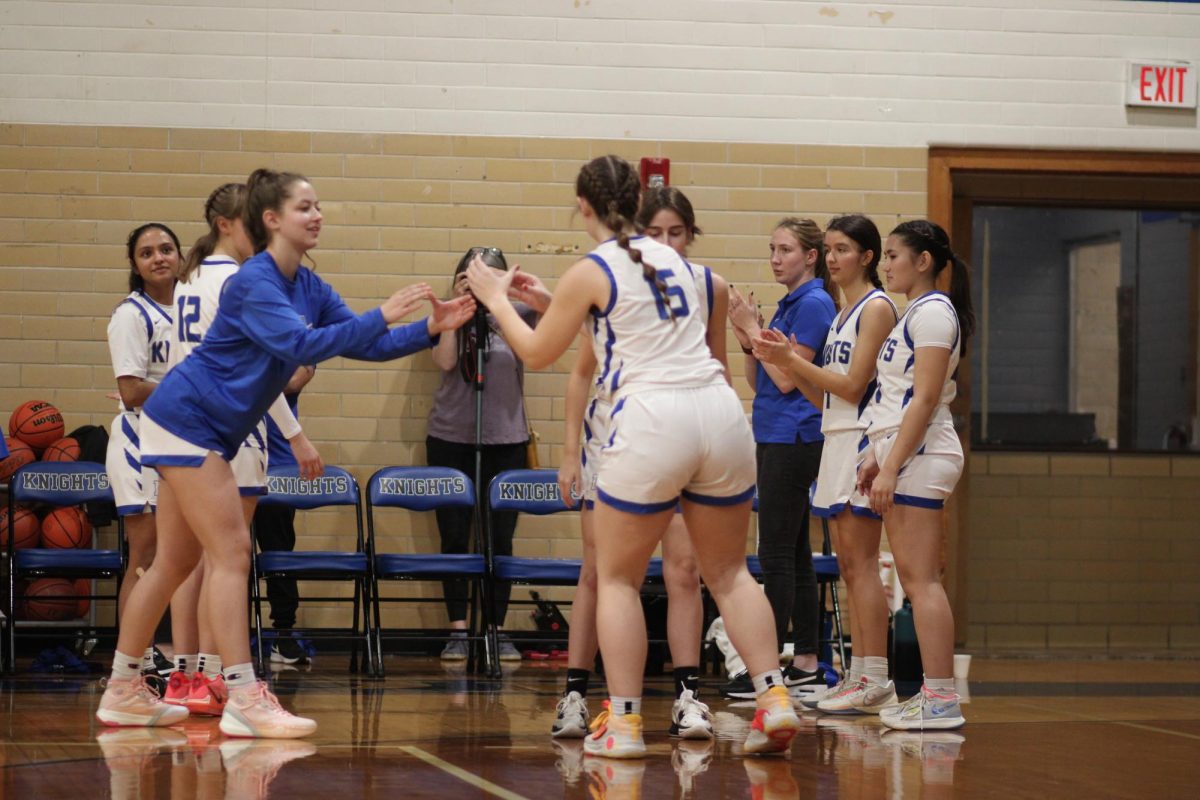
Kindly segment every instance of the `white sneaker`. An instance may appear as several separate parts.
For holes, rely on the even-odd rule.
[[[582,739],[587,735],[590,718],[585,698],[577,692],[570,691],[560,699],[556,707],[556,716],[551,729],[551,737],[557,739]]]
[[[958,695],[941,696],[923,687],[916,694],[902,705],[893,705],[879,712],[880,720],[886,727],[898,730],[953,730],[961,727],[966,723],[961,711]]]
[[[128,680],[108,679],[96,713],[97,719],[108,726],[137,726],[141,727],[170,726],[188,718],[188,710],[184,707],[168,704],[147,684],[142,675],[138,675]]]
[[[818,710],[818,704],[823,700],[834,696],[848,687],[847,679],[844,675],[835,686],[824,689],[819,689],[815,691],[804,694],[794,698],[797,705],[806,710]]]
[[[838,693],[827,697],[817,704],[817,710],[831,714],[879,714],[883,708],[896,704],[897,700],[894,685],[891,681],[881,684],[863,676],[858,683],[847,687]]]
[[[712,739],[714,735],[709,707],[697,699],[694,693],[686,688],[675,702],[672,709],[672,720],[669,731],[671,736],[676,736],[686,739]]]

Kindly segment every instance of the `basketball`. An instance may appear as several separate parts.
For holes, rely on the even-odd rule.
[[[36,460],[36,456],[31,448],[21,440],[13,437],[5,437],[5,441],[9,454],[0,463],[0,481],[7,481],[17,469]]]
[[[64,437],[54,442],[46,448],[42,455],[42,461],[69,462],[78,461],[81,453],[79,442],[71,437]]]
[[[90,547],[92,535],[91,526],[82,510],[76,507],[62,507],[51,512],[42,522],[42,547],[62,549]]]
[[[45,401],[36,400],[26,402],[14,411],[9,420],[9,434],[28,444],[35,452],[39,453],[64,435],[65,428],[63,418],[58,409]]]
[[[61,621],[76,618],[77,602],[75,589],[70,581],[59,578],[43,578],[34,581],[30,584],[25,594],[24,606],[26,619],[44,621]]]
[[[91,585],[89,579],[75,579],[73,583],[74,590],[77,596],[76,611],[76,616],[81,618],[86,616],[90,608],[90,599],[86,596],[91,594]]]
[[[17,506],[15,513],[15,536],[10,534],[9,510],[5,505],[0,511],[0,549],[7,551],[9,544],[10,536],[15,540],[15,549],[33,548],[38,546],[40,526],[37,516],[29,509]]]

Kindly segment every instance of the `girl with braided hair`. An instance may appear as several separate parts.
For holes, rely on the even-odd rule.
[[[594,520],[597,572],[597,631],[611,697],[608,708],[594,719],[584,747],[587,754],[619,758],[644,757],[640,697],[647,644],[639,593],[648,562],[679,502],[706,583],[716,599],[759,688],[757,713],[743,751],[751,753],[786,751],[799,726],[778,666],[767,601],[746,568],[744,546],[755,477],[752,437],[738,398],[706,343],[706,326],[693,269],[674,249],[646,237],[632,235],[639,197],[639,180],[633,167],[615,155],[592,160],[582,168],[576,182],[577,205],[589,235],[599,246],[564,273],[536,330],[523,323],[508,298],[516,270],[499,275],[476,259],[467,270],[472,293],[493,313],[511,347],[532,370],[547,366],[565,352],[586,320],[602,366],[598,388],[613,399],[609,436],[598,458]]]
[[[941,510],[961,475],[964,459],[949,407],[956,394],[956,370],[974,326],[967,269],[952,249],[946,231],[928,220],[915,220],[896,226],[885,244],[885,272],[890,290],[908,296],[908,307],[882,345],[876,363],[878,387],[866,410],[868,446],[858,473],[859,490],[870,498],[871,508],[883,517],[902,586],[912,605],[926,679],[920,691],[902,706],[893,706],[879,713],[886,727],[905,730],[953,729],[965,724],[953,678],[953,617],[940,577],[943,514]],[[950,268],[950,294],[935,290],[938,275]]]

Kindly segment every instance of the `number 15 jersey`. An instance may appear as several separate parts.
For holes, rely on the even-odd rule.
[[[690,265],[671,248],[646,236],[631,237],[630,246],[640,251],[644,262],[653,266],[667,287],[664,295],[614,239],[601,244],[587,256],[605,272],[610,282],[610,295],[605,308],[594,309],[593,340],[601,372],[596,382],[598,395],[616,397],[647,389],[696,387],[725,382],[723,368],[711,354],[706,341],[709,301],[700,288],[705,280],[703,268]]]

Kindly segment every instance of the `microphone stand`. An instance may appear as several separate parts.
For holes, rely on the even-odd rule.
[[[488,310],[481,304],[476,310],[473,323],[475,339],[475,371],[473,383],[475,400],[475,457],[473,478],[476,490],[476,550],[484,554],[486,567],[485,578],[481,583],[482,622],[484,630],[484,667],[486,676],[494,678],[501,677],[498,653],[498,622],[494,620],[493,547],[486,500],[490,488],[483,485],[483,407],[485,384],[485,367],[488,356],[489,325],[487,320]]]

